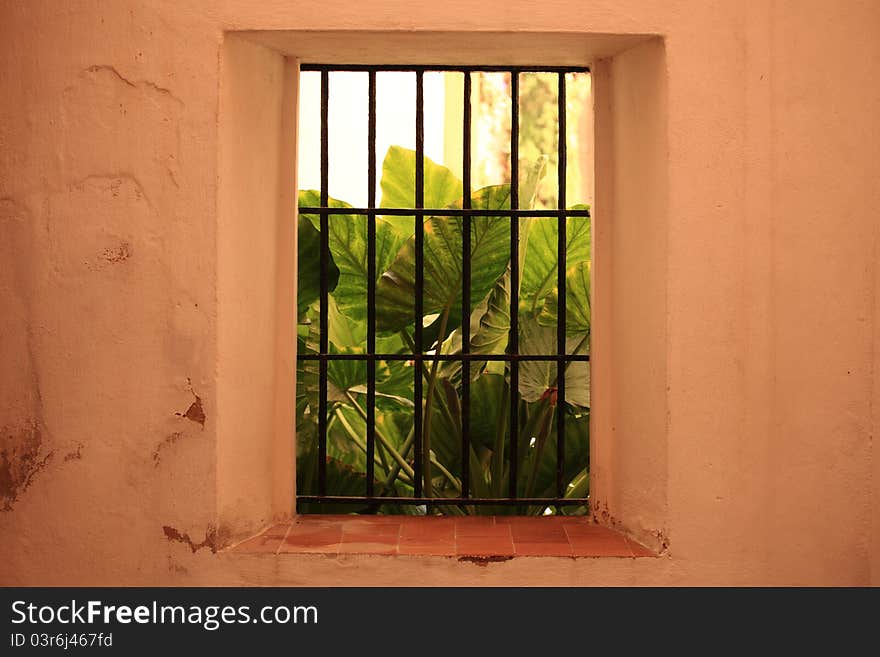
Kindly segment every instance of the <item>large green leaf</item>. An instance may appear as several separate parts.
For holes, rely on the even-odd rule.
[[[546,361],[526,361],[521,362],[519,370],[519,389],[522,399],[527,402],[534,402],[553,392],[557,386],[557,363]],[[530,354],[557,354],[556,333],[555,327],[547,327],[539,325],[534,317],[526,315],[521,319],[521,353]],[[566,371],[565,386],[565,399],[567,403],[583,407],[590,407],[590,374],[588,362],[570,362]],[[566,345],[567,351],[571,354],[581,343],[583,335],[567,338]]]
[[[566,272],[566,330],[568,335],[589,333],[591,320],[590,285],[591,262],[580,262]],[[540,324],[553,327],[557,326],[558,302],[558,295],[556,289],[547,297],[538,318]]]
[[[472,334],[470,347],[473,353],[480,354],[503,354],[507,346],[510,328],[510,283],[508,270],[506,274],[496,282],[492,290],[488,295],[484,309],[480,317],[478,329]],[[478,306],[476,313],[480,310]]]
[[[297,309],[300,316],[305,312],[309,305],[318,299],[320,294],[320,234],[307,216],[301,214],[298,218],[298,274]],[[340,272],[332,258],[328,265],[328,289],[332,292],[336,287],[340,277]]]
[[[368,266],[367,251],[368,219],[365,215],[333,214],[328,217],[329,245],[338,281],[333,287],[333,294],[340,311],[354,321],[364,321],[366,317]],[[403,240],[389,223],[380,218],[376,221],[376,268],[377,276],[383,272],[393,260]],[[320,192],[313,190],[299,191],[299,205],[306,207],[320,206]],[[300,246],[300,258],[304,257],[303,248],[310,248],[313,252],[309,257],[317,263],[319,256],[320,242],[315,242]],[[320,216],[315,214],[303,214],[311,223],[318,236],[320,228]],[[330,198],[327,204],[331,207],[343,209],[352,207],[345,202]]]
[[[544,301],[556,289],[558,260],[557,255],[558,228],[557,220],[550,218],[533,220],[529,234],[526,257],[522,271],[522,278],[520,290],[520,306],[522,310],[530,312],[540,312]],[[590,219],[586,217],[567,217],[566,222],[566,268],[590,260]],[[570,209],[587,209],[587,206],[578,205]]]
[[[425,315],[444,314],[448,317],[443,339],[461,323],[462,267],[462,217],[429,217],[424,223],[424,282],[423,309]],[[502,217],[474,216],[471,222],[471,298],[478,301],[485,296],[505,270],[509,259],[509,220]],[[415,241],[414,236],[404,244],[394,261],[380,279],[377,289],[377,313],[380,330],[399,330],[412,324],[411,304],[415,294]],[[480,190],[473,195],[472,207],[484,209],[501,209],[509,207],[509,186],[497,186]]]
[[[492,374],[484,373],[476,379],[471,387],[471,408],[470,427],[471,445],[481,446],[491,450],[494,446],[498,423],[506,420],[501,415],[501,410],[504,405],[504,397],[508,394],[504,376],[500,374]],[[493,412],[483,412],[487,409],[492,409]]]
[[[296,486],[298,494],[313,495],[318,493],[317,480],[318,463],[317,432],[315,423],[309,422],[297,430]],[[326,485],[328,494],[338,496],[355,496],[364,495],[366,491],[366,477],[364,473],[334,458],[328,458],[326,465]],[[297,509],[301,513],[356,513],[366,510],[367,504],[300,504]]]
[[[415,151],[398,146],[390,146],[383,161],[383,171],[380,183],[382,194],[380,206],[384,208],[415,208],[415,171],[416,155]],[[462,182],[446,167],[437,164],[425,156],[424,161],[424,208],[445,208],[462,197]]]
[[[344,402],[348,400],[346,393],[366,382],[366,365],[365,361],[347,360],[333,360],[328,363],[327,379],[328,383],[328,401]],[[315,360],[304,360],[298,359],[296,379],[297,408],[304,402],[313,413],[317,413],[319,389],[319,362]],[[300,355],[308,354],[313,355],[318,353],[319,337],[319,324],[316,320],[304,325],[307,329],[304,336],[298,337],[297,350]],[[365,354],[363,347],[337,347],[332,341],[329,345],[331,354]],[[319,315],[314,305],[309,311],[309,315]]]

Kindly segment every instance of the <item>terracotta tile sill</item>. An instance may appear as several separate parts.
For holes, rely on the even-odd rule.
[[[485,517],[444,518],[401,516],[306,515],[297,517],[293,522],[270,526],[259,534],[232,547],[229,551],[241,554],[291,554],[314,553],[330,555],[352,554],[457,557],[463,560],[488,558],[543,557],[593,558],[600,557],[636,558],[657,556],[654,552],[619,533],[593,523],[590,519],[563,517]]]

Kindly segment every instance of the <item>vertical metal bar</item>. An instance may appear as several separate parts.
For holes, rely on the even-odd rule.
[[[328,280],[329,254],[329,215],[323,212],[320,217],[320,289],[319,352],[321,359],[319,363],[318,453],[318,493],[322,496],[326,495],[327,439],[327,413],[328,391],[327,374],[328,364],[326,357],[328,350]],[[321,72],[321,151],[320,176],[321,180],[320,201],[321,207],[329,207],[328,184],[329,173],[328,136],[329,75],[326,70]]]
[[[508,354],[519,354],[518,336],[519,256],[519,218],[511,214],[510,221],[510,330],[508,346]],[[517,498],[519,419],[519,395],[518,391],[519,379],[519,362],[513,359],[510,363],[510,413],[509,426],[510,440],[509,497]],[[510,203],[511,209],[518,209],[519,203],[518,147],[519,135],[519,73],[513,69],[510,73],[511,79],[511,123],[510,162],[511,172]]]
[[[566,223],[566,179],[567,157],[566,106],[566,82],[565,73],[559,72],[558,77],[558,208],[558,259],[557,278],[558,300],[557,327],[557,355],[566,354],[566,249],[567,244]],[[565,363],[561,358],[557,363],[557,459],[556,488],[558,497],[564,497],[565,444]]]
[[[415,352],[419,355],[423,353],[423,333],[422,328],[424,277],[423,267],[424,235],[423,217],[417,216],[415,220],[415,267],[414,332]],[[423,423],[422,388],[422,359],[417,359],[414,374],[414,495],[419,498],[422,494],[422,486],[423,458],[427,459],[430,455],[422,455],[422,427]],[[416,71],[416,150],[415,173],[415,207],[419,209],[424,207],[424,104],[423,71]]]
[[[376,287],[376,215],[372,212],[367,215],[367,354],[374,355],[376,348],[376,316],[375,309]],[[366,437],[366,464],[367,496],[371,498],[374,494],[375,415],[376,375],[376,359],[370,359],[365,364],[367,368]],[[369,71],[368,79],[368,208],[375,208],[376,185],[376,71]]]
[[[462,339],[462,354],[470,354],[471,274],[471,215],[465,215],[462,219],[462,323],[461,327]],[[463,360],[462,369],[461,430],[462,434],[461,457],[461,497],[469,498],[470,415],[470,360]],[[463,134],[462,138],[463,154],[463,186],[462,209],[469,209],[471,205],[471,73],[464,71],[463,112]]]

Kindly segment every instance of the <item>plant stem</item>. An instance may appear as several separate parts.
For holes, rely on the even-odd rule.
[[[504,440],[508,417],[509,395],[502,394],[501,410],[496,422],[495,440],[493,450],[493,462],[492,485],[495,496],[501,497],[503,483],[502,482],[504,469]]]
[[[394,448],[390,442],[377,427],[375,433],[379,440],[392,457],[411,478],[414,478],[414,471],[400,454]],[[350,392],[346,391],[345,395],[353,405],[356,410],[363,419],[366,420],[366,413],[359,405],[354,397]]]
[[[362,442],[356,431],[351,426],[341,413],[341,409],[337,407],[334,412],[337,419],[349,437],[362,452],[367,453],[367,448],[365,442]],[[374,464],[381,466],[384,466],[375,455],[374,458]],[[388,471],[387,466],[385,467],[386,475]]]
[[[401,451],[404,458],[408,455],[414,442],[414,427],[411,427],[402,447]],[[401,468],[400,464],[396,462],[393,466],[385,482],[385,488],[392,486],[399,473]]]
[[[549,434],[551,424],[550,420],[553,416],[552,407],[548,400],[542,412],[541,419],[541,426],[537,438],[535,455],[525,492],[525,497],[530,497],[532,493],[544,447]],[[557,412],[561,411],[557,407]]]
[[[423,450],[422,454],[423,460],[423,468],[425,487],[425,497],[433,497],[430,448],[431,442],[430,432],[432,416],[433,398],[436,385],[436,377],[440,360],[434,360],[428,381],[427,395],[425,401],[422,440]],[[451,307],[447,307],[443,311],[437,343],[437,355],[441,354],[447,323]]]

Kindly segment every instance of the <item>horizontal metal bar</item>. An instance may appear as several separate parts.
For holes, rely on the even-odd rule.
[[[585,506],[589,504],[589,498],[448,498],[434,497],[430,498],[414,497],[374,497],[302,495],[297,495],[297,501],[303,503],[334,504],[388,504],[437,506],[442,505],[465,506],[473,505],[477,506],[482,505],[514,506],[529,505],[556,506]]]
[[[300,71],[321,71],[334,72],[338,71],[357,72],[381,72],[385,71],[404,72],[494,72],[521,73],[587,73],[591,70],[586,66],[535,66],[466,65],[431,64],[423,65],[384,64],[380,65],[360,64],[330,64],[304,63],[300,65]]]
[[[354,215],[417,216],[466,216],[539,217],[590,217],[590,211],[577,209],[561,210],[543,209],[545,210],[525,209],[512,210],[508,209],[450,208],[445,209],[433,208],[383,208],[379,209],[299,206],[298,211],[300,215],[307,214],[330,215]]]
[[[471,353],[465,354],[366,354],[323,354],[310,353],[298,355],[298,360],[309,361],[359,361],[368,362],[385,360],[396,361],[431,361],[451,362],[462,361],[477,362],[482,361],[521,362],[589,362],[590,358],[589,354],[532,355],[526,354],[497,354],[483,355]]]

